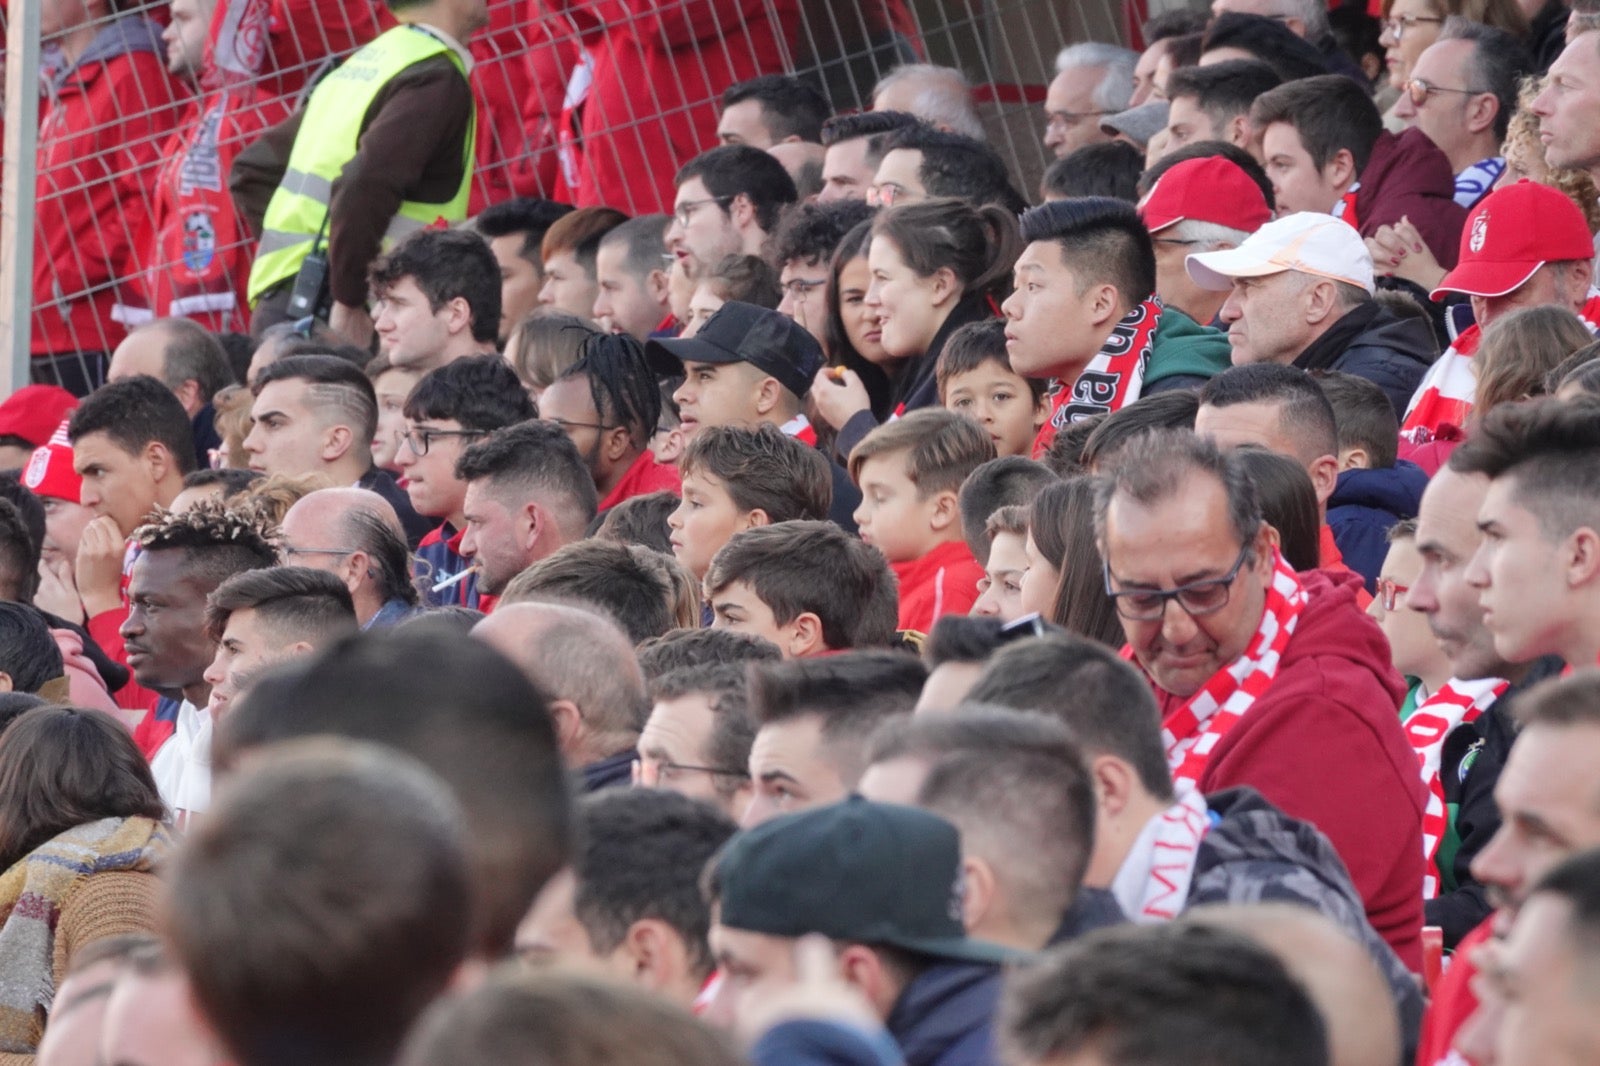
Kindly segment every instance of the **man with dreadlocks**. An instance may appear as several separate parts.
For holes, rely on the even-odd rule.
[[[681,487],[676,467],[658,463],[648,446],[660,417],[661,397],[655,376],[638,341],[624,334],[596,334],[586,339],[579,359],[539,396],[540,416],[559,427],[571,438],[595,482],[601,512],[632,497],[665,490],[678,493]]]
[[[253,513],[226,510],[220,502],[204,501],[180,514],[160,510],[154,521],[136,530],[133,537],[141,551],[129,577],[129,614],[119,630],[137,683],[162,694],[155,712],[140,724],[136,737],[143,750],[153,752],[150,767],[163,800],[177,813],[203,810],[209,797],[209,755],[210,721],[204,712],[210,689],[203,676],[215,653],[215,643],[208,635],[204,618],[209,595],[233,574],[277,565],[277,554],[263,520]]]

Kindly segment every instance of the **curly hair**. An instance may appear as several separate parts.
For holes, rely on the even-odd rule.
[[[134,530],[133,539],[144,551],[179,550],[188,552],[188,560],[199,576],[216,585],[238,571],[277,566],[276,531],[264,510],[253,506],[229,507],[217,500],[201,500],[182,514],[159,508],[155,513],[155,520]]]

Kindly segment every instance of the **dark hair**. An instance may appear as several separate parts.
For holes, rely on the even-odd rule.
[[[145,553],[169,550],[185,552],[185,571],[200,582],[214,588],[233,575],[248,570],[269,568],[278,565],[278,554],[264,516],[253,510],[230,510],[221,501],[201,500],[186,512],[157,511],[153,521],[135,530],[132,538]]]
[[[850,199],[824,203],[799,203],[786,210],[768,244],[768,259],[779,271],[792,260],[812,265],[827,263],[847,233],[875,216],[877,210],[861,200]]]
[[[1095,533],[1093,480],[1079,476],[1046,486],[1033,501],[1027,527],[1036,547],[1059,574],[1054,600],[1048,613],[1049,620],[1070,631],[1112,647],[1120,647],[1126,641],[1111,598],[1106,592]]]
[[[1313,371],[1311,376],[1329,402],[1337,430],[1337,445],[1340,452],[1360,448],[1366,451],[1370,468],[1392,468],[1397,460],[1399,425],[1393,405],[1380,387],[1367,379],[1335,371]]]
[[[1249,114],[1254,101],[1260,96],[1279,86],[1283,80],[1271,66],[1258,60],[1231,60],[1209,65],[1192,67],[1173,71],[1166,86],[1166,94],[1169,100],[1185,97],[1194,97],[1197,107],[1207,115],[1219,133],[1234,117]]]
[[[1295,459],[1252,444],[1237,449],[1238,457],[1255,486],[1263,517],[1279,534],[1279,549],[1286,563],[1298,573],[1320,567],[1320,541],[1322,520],[1315,491],[1305,468]]]
[[[201,489],[219,486],[221,499],[228,501],[233,499],[255,484],[266,479],[261,472],[242,468],[224,467],[196,469],[183,477],[182,484],[183,489]]]
[[[671,223],[671,215],[653,214],[632,218],[607,231],[598,243],[597,251],[615,245],[625,246],[624,264],[628,273],[642,282],[654,272],[664,270],[663,257],[666,251],[664,242],[665,232]]]
[[[707,427],[696,434],[679,461],[679,470],[685,477],[702,471],[720,480],[737,509],[742,512],[761,510],[772,523],[803,519],[826,520],[832,501],[832,474],[827,460],[817,451],[766,423],[752,429],[732,426]]]
[[[218,725],[213,750],[214,765],[226,772],[244,752],[292,738],[328,733],[385,744],[418,758],[450,786],[468,815],[474,942],[481,953],[494,958],[510,949],[516,929],[541,887],[566,861],[571,838],[568,786],[544,696],[504,656],[466,634],[425,627],[360,633],[261,677]]]
[[[542,239],[551,225],[574,209],[572,205],[539,198],[525,197],[508,200],[488,206],[473,219],[472,225],[486,241],[513,235],[520,235],[524,238],[518,253],[520,257],[537,267],[543,267],[540,252]]]
[[[976,422],[941,408],[921,408],[873,429],[851,451],[848,467],[852,479],[859,483],[863,465],[872,458],[903,453],[905,475],[923,499],[941,492],[959,493],[961,485],[972,472],[996,456],[992,440]]]
[[[1262,520],[1260,504],[1248,472],[1234,450],[1226,450],[1190,431],[1162,431],[1153,431],[1132,439],[1120,452],[1110,470],[1096,478],[1095,519],[1097,541],[1104,550],[1107,512],[1113,499],[1121,494],[1146,507],[1174,496],[1196,476],[1211,477],[1222,487],[1227,499],[1229,524],[1241,546],[1250,543],[1259,533]]]
[[[690,968],[697,977],[706,978],[716,966],[707,943],[711,911],[699,888],[700,873],[708,861],[737,830],[733,822],[715,807],[663,789],[611,789],[587,797],[577,806],[578,824],[583,842],[574,855],[574,912],[597,955],[607,956],[621,945],[634,923],[648,918],[664,922],[682,938]]]
[[[1109,283],[1116,287],[1123,300],[1133,307],[1155,292],[1156,269],[1154,252],[1150,234],[1132,203],[1103,197],[1087,197],[1043,204],[1028,210],[1021,217],[1022,239],[1027,242],[1055,241],[1081,292],[1092,284]]]
[[[983,663],[1004,643],[1002,636],[1004,624],[995,618],[963,615],[947,615],[938,619],[923,644],[922,657],[930,671],[948,662],[965,663]]]
[[[1227,12],[1215,18],[1205,32],[1200,45],[1200,54],[1223,48],[1234,48],[1248,53],[1274,69],[1286,84],[1327,74],[1328,67],[1317,47],[1302,38],[1282,22],[1268,17],[1236,12]],[[1355,81],[1345,79],[1350,85],[1355,86]]]
[[[820,720],[820,741],[828,756],[844,768],[839,777],[847,783],[858,778],[866,766],[866,742],[877,727],[894,716],[911,713],[926,680],[927,668],[916,658],[897,651],[859,649],[825,657],[753,664],[749,669],[749,707],[757,727],[814,716]]]
[[[693,158],[678,171],[674,181],[679,186],[697,178],[701,180],[711,197],[724,202],[718,205],[727,214],[729,202],[741,195],[750,200],[758,227],[765,232],[772,232],[783,205],[795,202],[798,197],[794,182],[781,163],[767,152],[745,145],[728,145],[710,149]]]
[[[625,426],[633,448],[643,451],[653,437],[660,418],[661,395],[656,376],[646,359],[642,345],[633,337],[621,334],[596,333],[585,338],[578,361],[561,374],[558,380],[585,378],[600,424]]]
[[[455,420],[465,429],[485,433],[535,418],[536,410],[515,372],[500,355],[485,354],[458,358],[425,374],[412,389],[405,401],[403,412],[408,420]]]
[[[1004,456],[987,461],[972,471],[961,484],[958,497],[964,539],[980,563],[986,565],[992,541],[984,529],[989,517],[1002,507],[1018,504],[1030,504],[1039,492],[1057,478],[1044,464],[1019,456]]]
[[[502,594],[501,604],[549,602],[599,606],[625,632],[631,645],[665,633],[674,625],[670,604],[672,591],[662,576],[642,563],[628,546],[613,542],[591,539],[567,544],[545,558],[534,562],[510,581]]]
[[[884,369],[868,361],[854,349],[843,323],[842,306],[841,274],[846,266],[853,262],[866,259],[872,235],[874,217],[870,216],[849,230],[840,240],[829,262],[828,283],[825,290],[827,310],[824,329],[825,347],[832,365],[848,367],[859,375],[867,391],[874,415],[880,422],[888,418],[894,401],[891,379]]]
[[[1119,450],[1131,439],[1156,429],[1193,429],[1200,402],[1199,393],[1188,389],[1177,389],[1142,397],[1133,403],[1108,414],[1096,424],[1086,440],[1082,455],[1083,464],[1090,469],[1114,461]]]
[[[540,252],[543,261],[547,261],[555,255],[565,252],[570,253],[589,279],[594,279],[596,257],[601,243],[605,236],[628,220],[630,216],[613,208],[601,206],[586,206],[567,213],[550,225],[541,241]]]
[[[777,625],[785,625],[807,611],[819,617],[824,645],[832,650],[893,644],[897,626],[895,579],[882,554],[828,521],[784,521],[735,533],[713,557],[704,582],[709,599],[736,582],[745,582],[772,613]]]
[[[484,236],[461,229],[449,230],[424,229],[405,238],[369,269],[369,285],[379,298],[405,277],[410,277],[429,302],[430,311],[437,312],[453,299],[462,298],[469,306],[471,338],[480,343],[496,341],[501,313],[501,283],[499,266]]]
[[[1159,1063],[1250,1064],[1254,1066],[1328,1066],[1327,1026],[1305,989],[1270,951],[1234,931],[1189,924],[1128,925],[1100,930],[1041,957],[1037,964],[1010,976],[1002,998],[996,1035],[1010,1062],[1066,1061],[1090,1050],[1101,1061],[1118,1066]]]
[[[996,363],[1009,372],[1015,373],[1011,366],[1005,340],[1006,321],[999,318],[989,318],[964,324],[950,334],[937,359],[935,374],[940,397],[943,401],[949,378],[973,371],[987,363]],[[1023,378],[1035,406],[1043,398],[1048,386],[1044,380],[1035,378]]]
[[[286,380],[301,380],[307,385],[307,406],[333,411],[348,425],[360,449],[366,449],[376,433],[378,410],[375,390],[360,366],[336,356],[318,355],[297,355],[281,358],[261,370],[251,387],[252,394],[258,397],[268,384]],[[189,452],[193,454],[192,433]]]
[[[1047,198],[1105,197],[1136,203],[1138,199],[1137,187],[1139,176],[1144,169],[1144,154],[1130,143],[1121,140],[1087,145],[1074,150],[1065,157],[1052,161],[1045,171],[1041,183],[1041,192]]]
[[[1209,18],[1209,11],[1195,8],[1176,8],[1151,16],[1143,25],[1142,35],[1147,48],[1159,42],[1181,36],[1196,34],[1204,30]]]
[[[1272,363],[1255,363],[1230,367],[1210,379],[1200,391],[1200,406],[1220,409],[1245,404],[1269,404],[1279,408],[1279,425],[1292,428],[1295,437],[1313,450],[1315,455],[1338,455],[1339,435],[1333,407],[1316,381],[1305,371],[1295,367]]]
[[[37,848],[69,829],[105,818],[146,817],[160,822],[167,814],[146,761],[126,728],[101,711],[48,705],[25,712],[0,733],[0,803],[7,814],[0,822],[0,865],[8,869]]]
[[[1546,392],[1553,393],[1570,385],[1589,395],[1600,395],[1600,341],[1577,351],[1560,366],[1552,370],[1546,384]]]
[[[1337,74],[1326,74],[1287,83],[1257,98],[1251,120],[1261,131],[1275,123],[1284,123],[1293,127],[1315,167],[1319,170],[1327,165],[1340,150],[1349,150],[1357,174],[1365,168],[1383,127],[1381,115],[1367,92],[1350,78]]]
[[[330,573],[301,566],[282,566],[238,573],[218,586],[207,599],[206,627],[212,641],[221,641],[229,618],[239,610],[254,610],[259,619],[283,645],[303,640],[318,648],[334,639],[356,631],[357,623],[351,594],[342,580]]]
[[[572,441],[562,429],[550,423],[529,421],[499,429],[465,449],[456,463],[455,476],[464,483],[486,478],[498,487],[515,487],[525,496],[537,495],[557,516],[566,539],[580,539],[597,513],[598,497],[592,476]]]
[[[140,329],[161,329],[164,335],[162,378],[167,387],[175,392],[191,379],[196,382],[202,403],[210,403],[215,394],[236,380],[225,349],[218,337],[192,320],[185,318],[166,318],[154,321]]]
[[[1094,432],[1109,417],[1109,412],[1101,411],[1070,421],[1058,431],[1040,460],[1059,478],[1064,478],[1087,472],[1088,464],[1086,453],[1087,444]]]
[[[42,535],[37,536],[25,521],[18,506],[9,499],[0,497],[0,601],[11,599],[24,604],[31,604],[38,587],[42,542]],[[0,481],[4,486],[16,485],[23,493],[29,490],[7,478]],[[42,508],[35,499],[35,506]]]
[[[469,949],[470,891],[464,841],[469,828],[444,784],[410,757],[380,746],[327,740],[296,745],[242,774],[224,791],[177,857],[168,884],[174,912],[184,916],[170,931],[174,953],[192,980],[197,1003],[242,1066],[267,1066],[289,1057],[312,1066],[374,1066],[392,1061],[414,1017],[443,990]]]
[[[863,137],[871,137],[920,124],[920,119],[908,113],[893,111],[866,111],[834,115],[823,122],[820,134],[821,144],[828,146]]]
[[[876,147],[885,155],[894,150],[916,151],[922,153],[917,175],[929,197],[946,197],[960,199],[974,206],[989,204],[998,205],[1014,215],[1027,205],[1013,187],[1004,162],[996,151],[984,141],[958,133],[941,130],[929,125],[918,124],[903,127],[882,135]]]
[[[1534,71],[1534,65],[1522,40],[1505,29],[1459,15],[1446,17],[1438,41],[1457,40],[1469,42],[1473,48],[1466,65],[1467,87],[1475,91],[1494,94],[1498,107],[1493,132],[1497,142],[1505,140],[1510,119],[1517,108],[1519,88],[1524,76]]]
[[[105,385],[84,398],[72,413],[68,428],[68,439],[73,443],[92,433],[103,433],[118,449],[136,457],[152,442],[165,448],[179,474],[187,474],[197,466],[192,423],[174,393],[155,377],[140,375]]]
[[[775,662],[782,658],[781,651],[771,642],[753,635],[720,628],[702,629],[676,629],[639,645],[636,653],[641,670],[648,683],[680,670],[711,664],[742,664],[754,662]]]
[[[1205,40],[1204,34],[1198,30],[1191,33],[1176,34],[1169,37],[1165,53],[1172,70],[1184,69],[1197,65],[1201,57]]]
[[[762,120],[775,144],[794,136],[805,142],[820,142],[823,124],[832,111],[824,95],[811,85],[792,76],[777,74],[766,74],[731,85],[723,92],[721,103],[724,110],[747,100],[757,100],[760,105]]]
[[[734,253],[723,257],[709,267],[697,282],[709,285],[726,301],[748,303],[774,311],[783,298],[778,272],[767,260],[757,255]]]
[[[239,383],[245,382],[248,374],[248,368],[256,347],[256,339],[247,333],[230,332],[215,333],[216,338],[223,349],[232,380]]]
[[[872,223],[871,237],[892,240],[905,264],[919,277],[929,277],[942,268],[949,268],[963,287],[963,295],[974,293],[1003,294],[1008,291],[1011,271],[1019,252],[1015,214],[992,203],[976,207],[962,200],[945,198],[922,201],[880,211]]]
[[[646,548],[671,555],[671,532],[667,518],[681,503],[677,493],[664,490],[625,499],[603,512],[593,535],[595,539]]]
[[[650,687],[651,702],[658,703],[697,694],[705,698],[712,717],[711,727],[703,748],[706,764],[714,768],[712,783],[720,796],[731,796],[748,781],[749,754],[755,735],[755,724],[750,715],[748,700],[747,662],[752,660],[713,662],[679,668],[655,678]],[[777,649],[763,640],[762,645],[773,649],[775,662]],[[703,632],[733,633],[728,630],[704,630]]]
[[[380,597],[383,602],[398,600],[411,607],[419,605],[420,596],[412,574],[411,554],[404,536],[376,508],[352,507],[342,514],[342,543],[346,548],[366,553],[373,569],[369,573],[376,579]]]
[[[32,606],[24,603],[0,601],[0,670],[10,677],[13,690],[36,695],[46,683],[63,677],[65,669],[61,653],[42,614]]]
[[[33,693],[12,691],[0,693],[0,734],[25,713],[38,707],[57,706],[53,702]]]
[[[1270,180],[1262,166],[1245,150],[1227,142],[1210,140],[1194,142],[1166,154],[1141,175],[1137,192],[1141,198],[1149,194],[1156,182],[1175,165],[1191,159],[1221,157],[1239,167],[1260,188],[1268,209],[1275,209],[1275,197]]]
[[[1565,402],[1550,396],[1497,407],[1478,424],[1476,431],[1450,454],[1449,467],[1459,473],[1481,473],[1492,479],[1514,475],[1521,504],[1536,515],[1546,538],[1561,539],[1577,528],[1600,524],[1595,515],[1600,498],[1600,401],[1585,395]]]

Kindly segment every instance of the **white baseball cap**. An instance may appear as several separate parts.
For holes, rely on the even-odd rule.
[[[1212,291],[1228,290],[1235,278],[1268,276],[1288,271],[1297,271],[1338,281],[1372,292],[1375,288],[1373,260],[1356,228],[1329,214],[1298,211],[1265,224],[1236,248],[1192,254],[1186,258],[1186,268],[1193,282]]]

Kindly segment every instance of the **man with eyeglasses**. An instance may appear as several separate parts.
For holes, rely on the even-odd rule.
[[[419,597],[412,574],[412,558],[393,507],[375,493],[356,488],[330,488],[313,491],[294,503],[282,519],[279,548],[284,564],[321,569],[341,579],[351,594],[358,623],[363,630],[387,628],[407,619],[418,610]]]
[[[1374,928],[1415,973],[1421,966],[1424,789],[1396,713],[1405,690],[1380,629],[1356,605],[1353,583],[1336,583],[1318,571],[1296,574],[1283,562],[1241,458],[1189,432],[1149,434],[1128,444],[1097,490],[1095,519],[1107,593],[1113,597],[1132,657],[1155,688],[1174,785],[1211,792],[1246,784],[1285,813],[1313,823],[1330,838],[1350,872]]]
[[[995,203],[1017,213],[1027,206],[1012,187],[1006,166],[992,147],[982,140],[921,125],[900,128],[872,139],[872,150],[882,156],[867,195],[869,205],[889,207],[919,202],[935,197],[955,197],[975,206]]]
[[[677,189],[670,223],[664,235],[668,252],[683,262],[689,277],[697,279],[730,254],[759,255],[768,234],[776,227],[782,207],[798,199],[794,182],[779,161],[766,152],[744,145],[726,145],[705,152],[686,163],[676,177]]]
[[[633,768],[633,785],[679,793],[714,805],[737,821],[750,803],[753,791],[747,764],[756,729],[748,707],[746,663],[714,662],[673,670],[651,683],[652,709],[638,740]]]
[[[1447,21],[1437,42],[1425,49],[1414,63],[1410,77],[1395,108],[1395,114],[1423,131],[1447,156],[1456,175],[1455,202],[1470,210],[1494,188],[1506,165],[1499,151],[1516,103],[1520,75],[1529,67],[1525,49],[1515,37],[1503,30],[1455,16]]]
[[[455,466],[465,448],[491,431],[536,417],[534,407],[509,364],[496,355],[461,358],[424,376],[408,396],[404,409],[406,429],[395,459],[407,481],[406,492],[416,512],[439,524],[422,537],[415,554],[425,564],[426,602],[431,606],[457,605],[476,608],[478,604],[477,574],[460,548],[465,529],[465,482],[456,476]]]
[[[1127,110],[1134,90],[1134,71],[1139,54],[1118,46],[1087,41],[1064,49],[1056,57],[1056,74],[1048,87],[1044,107],[1047,121],[1043,143],[1059,159],[1084,146],[1111,140],[1112,136],[1101,130],[1099,118]]]

